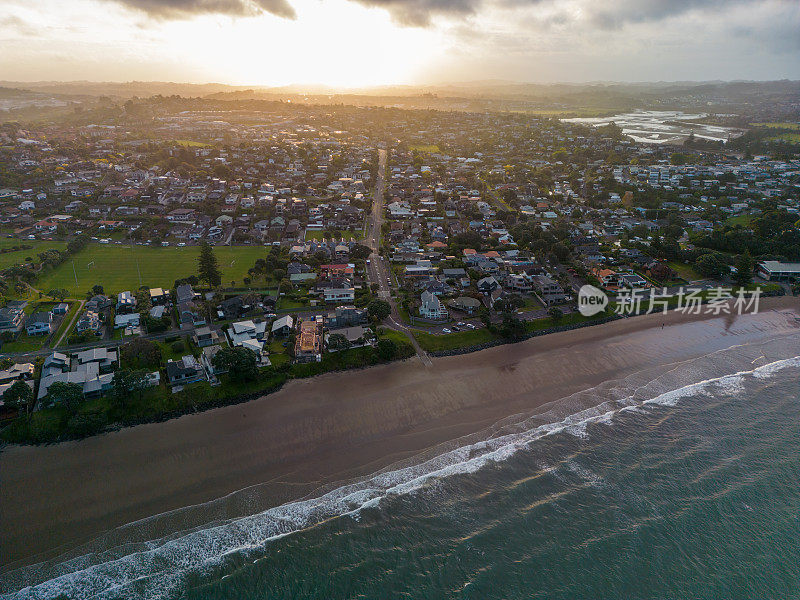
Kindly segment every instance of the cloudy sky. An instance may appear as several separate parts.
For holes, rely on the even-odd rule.
[[[710,80],[715,79],[800,79],[800,0],[0,0],[0,80],[50,80],[219,82],[240,85],[282,85],[294,83],[316,83],[343,86],[470,81],[496,79],[537,82]]]

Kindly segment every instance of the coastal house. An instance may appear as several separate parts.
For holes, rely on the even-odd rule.
[[[273,336],[284,337],[288,336],[294,330],[294,319],[289,315],[285,315],[274,320],[271,327],[271,332]]]
[[[450,316],[446,308],[437,296],[427,291],[426,291],[421,294],[420,316],[427,319],[440,321],[445,320]]]
[[[322,317],[301,321],[299,327],[299,332],[296,339],[295,346],[295,361],[300,363],[305,362],[320,362],[322,357]]]
[[[205,372],[201,364],[191,355],[187,355],[178,360],[168,360],[166,366],[166,371],[169,385],[174,386],[180,386],[201,381],[205,379]]]

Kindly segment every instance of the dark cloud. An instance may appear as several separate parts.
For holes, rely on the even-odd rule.
[[[727,8],[741,4],[756,6],[764,3],[764,0],[582,0],[582,16],[572,16],[573,19],[585,19],[599,29],[617,29],[629,23],[657,22],[667,18],[680,15],[692,10],[717,10],[723,12]],[[530,8],[539,5],[546,5],[557,8],[564,8],[563,0],[353,0],[366,6],[383,8],[389,11],[395,21],[403,25],[416,26],[429,26],[432,16],[467,17],[484,7],[505,9]],[[559,17],[560,22],[567,20],[566,12]],[[799,0],[776,0],[786,2],[796,2]]]
[[[113,0],[120,4],[146,13],[150,16],[158,18],[180,18],[193,15],[213,13],[240,16],[251,16],[266,12],[285,18],[294,19],[297,15],[288,0]]]
[[[758,0],[623,0],[607,1],[592,1],[587,3],[587,15],[592,23],[603,29],[617,29],[628,23],[641,23],[661,21],[666,18],[677,16],[692,10],[721,10],[746,2],[757,4]]]
[[[401,24],[411,26],[428,26],[432,16],[464,17],[473,14],[478,7],[483,4],[483,0],[355,0],[360,3],[367,6],[383,8],[389,11],[395,21]]]

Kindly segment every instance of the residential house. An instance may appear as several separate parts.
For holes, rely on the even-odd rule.
[[[26,322],[26,331],[28,336],[49,335],[52,331],[52,318],[53,316],[51,312],[35,312],[29,316]]]
[[[289,315],[285,315],[274,320],[271,327],[271,332],[273,336],[286,337],[294,330],[294,319]]]
[[[425,290],[421,295],[420,315],[424,318],[437,321],[445,320],[449,317],[449,313],[437,296]]]
[[[168,381],[171,386],[178,386],[185,385],[201,381],[205,379],[205,372],[201,364],[191,355],[187,355],[178,360],[168,360],[166,366],[166,370]]]

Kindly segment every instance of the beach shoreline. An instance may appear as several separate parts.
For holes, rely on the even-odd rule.
[[[797,298],[762,299],[762,313],[734,318],[672,313],[639,317],[537,337],[468,354],[434,359],[433,367],[426,368],[415,358],[362,370],[334,372],[307,379],[291,380],[277,392],[255,399],[165,421],[132,427],[81,440],[46,446],[12,446],[0,454],[3,484],[0,488],[0,509],[4,516],[0,529],[0,571],[49,558],[74,548],[115,527],[192,504],[201,504],[251,486],[262,486],[266,502],[276,505],[305,496],[324,485],[368,474],[445,442],[481,431],[511,415],[542,407],[566,396],[655,365],[671,363],[772,335],[795,334],[799,327]]]

